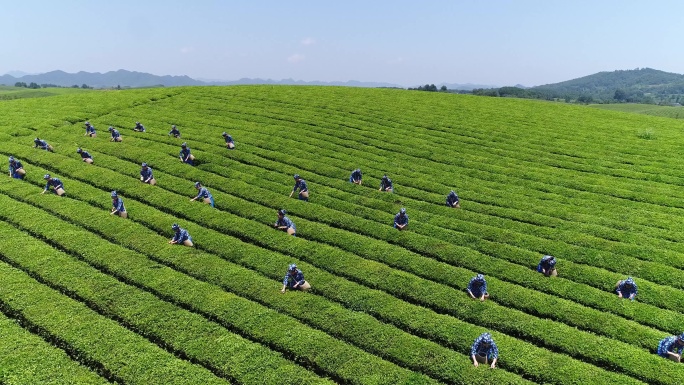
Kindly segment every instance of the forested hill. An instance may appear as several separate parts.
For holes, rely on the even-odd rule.
[[[558,83],[538,86],[527,89],[523,89],[515,87],[505,87],[494,90],[480,90],[479,94],[494,96],[510,96],[553,100],[558,99],[588,103],[634,102],[643,103],[672,103],[684,101],[684,75],[666,72],[649,68],[629,70],[618,70],[610,72],[601,72],[591,75]]]

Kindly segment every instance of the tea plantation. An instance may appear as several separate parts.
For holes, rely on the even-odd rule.
[[[684,216],[684,121],[537,101],[381,89],[275,86],[165,88],[118,91],[75,91],[0,101],[0,155],[20,159],[28,175],[22,180],[6,177],[0,188],[0,384],[333,384],[681,384],[684,367],[655,354],[660,339],[684,331]],[[496,370],[471,364],[470,348],[477,335],[490,331],[501,353]],[[289,263],[297,263],[313,290],[279,292]],[[483,302],[472,300],[464,290],[470,279],[478,273],[486,275],[491,297]],[[640,289],[635,302],[616,297],[614,283],[631,275]],[[173,222],[190,231],[194,248],[168,244]],[[544,254],[557,256],[559,277],[545,277],[534,269]],[[272,228],[281,207],[298,227],[296,238]],[[309,202],[289,197],[295,172],[308,182]],[[47,173],[64,181],[65,197],[42,193]],[[212,192],[217,207],[191,201],[198,180]],[[128,219],[110,215],[112,189],[125,201]],[[403,206],[411,219],[406,232],[393,229],[393,217]],[[194,166],[179,162],[180,143],[186,142],[197,160]],[[157,185],[142,184],[139,178],[142,161],[153,169]],[[443,202],[451,189],[460,194],[461,209],[449,209]],[[385,173],[394,181],[395,193],[378,192],[379,180]],[[349,174],[358,167],[364,174],[362,186],[349,183]],[[36,136],[48,141],[54,153],[32,148]],[[110,142],[109,125],[122,132],[123,142]],[[82,163],[78,146],[93,154],[94,164]],[[227,150],[221,132],[232,134],[237,149]],[[84,136],[86,119],[96,127],[97,137]],[[173,123],[180,129],[181,139],[167,135]],[[148,132],[133,132],[136,120],[144,124]]]

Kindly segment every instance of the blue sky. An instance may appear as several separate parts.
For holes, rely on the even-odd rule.
[[[472,83],[502,86],[520,84],[528,86],[559,82],[603,71],[649,67],[669,72],[684,73],[684,31],[681,27],[684,1],[584,0],[563,1],[547,0],[357,1],[253,0],[249,1],[103,0],[35,0],[3,1],[0,28],[0,74],[17,70],[36,74],[53,70],[100,72],[122,69],[165,75],[187,75],[194,78],[233,80],[241,78],[258,78],[333,81],[351,80],[385,82],[408,86],[430,83]]]

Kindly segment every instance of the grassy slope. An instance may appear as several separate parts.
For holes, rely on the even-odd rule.
[[[629,104],[621,103],[619,104],[603,104],[591,105],[591,107],[608,110],[634,113],[679,119],[684,119],[684,109],[680,107],[663,106],[640,104]]]
[[[669,383],[682,374],[680,368],[652,354],[659,337],[680,331],[682,248],[678,246],[684,180],[677,173],[682,124],[673,120],[532,101],[351,88],[258,86],[218,88],[178,88],[120,91],[101,91],[0,103],[0,133],[7,143],[1,154],[19,156],[30,174],[27,182],[13,181],[0,191],[4,198],[40,206],[47,222],[52,215],[103,238],[102,250],[129,249],[196,280],[217,286],[264,308],[282,312],[285,318],[273,318],[273,328],[286,321],[300,335],[312,335],[314,328],[330,336],[330,350],[355,356],[346,371],[312,345],[304,352],[282,337],[222,317],[219,308],[206,308],[157,285],[149,274],[136,278],[88,255],[93,242],[64,241],[7,213],[0,217],[43,242],[56,246],[107,274],[217,323],[300,364],[301,368],[274,368],[264,376],[286,369],[305,379],[315,374],[342,382],[376,382],[380,378],[364,367],[363,350],[379,357],[393,381],[498,382],[601,383]],[[500,371],[475,370],[467,362],[470,341],[485,329],[493,331],[501,352]],[[302,265],[315,290],[314,295],[277,297],[278,278],[289,260]],[[177,221],[190,229],[199,250],[171,257],[177,250],[164,245],[168,224]],[[159,333],[146,332],[113,309],[103,313],[150,338],[150,343],[194,358],[193,350]],[[476,271],[488,275],[493,299],[483,304],[469,302],[461,290]],[[221,369],[221,355],[191,361],[231,381],[246,382],[250,363]],[[193,169],[175,161],[179,142],[166,137],[170,124],[177,124],[201,164]],[[67,182],[68,202],[36,195],[44,172],[54,173]],[[278,207],[287,207],[298,226],[299,239],[291,239],[266,227]],[[632,274],[641,287],[638,302],[619,302],[611,292],[616,279]],[[217,211],[187,203],[193,180],[203,180],[217,199]],[[108,190],[122,190],[132,216],[128,222],[107,218]],[[559,256],[560,279],[543,279],[531,269],[545,252]],[[308,204],[286,198],[295,171],[307,179],[313,197]],[[141,161],[151,162],[161,184],[150,190],[134,181]],[[398,235],[390,226],[393,214],[403,205],[411,216],[410,232]],[[382,173],[390,175],[398,192],[391,197],[374,191]],[[444,196],[452,187],[463,199],[461,211],[442,208]],[[73,151],[78,144],[95,154],[96,165],[85,169]],[[29,149],[34,136],[45,138],[58,149],[54,155]],[[108,233],[149,232],[157,246]],[[109,143],[103,128],[111,124],[121,128],[124,143]],[[364,172],[364,187],[350,186],[347,173],[359,166]],[[229,131],[238,142],[238,151],[226,152],[219,133]],[[83,138],[82,122],[88,119],[99,129],[99,138]],[[78,283],[54,282],[51,287],[78,294]],[[140,135],[129,130],[140,119],[150,132]],[[231,273],[221,277],[202,267],[208,264]],[[106,364],[93,359],[80,362],[96,370]],[[654,132],[656,140],[642,140],[643,131]],[[11,300],[0,298],[11,318]],[[91,218],[102,212],[102,220],[84,220],[80,212]],[[36,268],[22,265],[22,270],[38,276]],[[244,278],[249,290],[231,284]],[[85,301],[87,292],[71,296]],[[405,369],[421,374],[408,378]]]

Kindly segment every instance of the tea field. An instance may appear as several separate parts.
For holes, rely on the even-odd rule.
[[[282,86],[164,88],[73,92],[0,101],[0,155],[20,159],[27,173],[23,181],[6,176],[0,194],[0,384],[333,384],[680,384],[684,367],[655,354],[660,339],[683,332],[684,286],[684,159],[684,121],[538,101],[382,89]],[[474,367],[469,357],[471,344],[483,331],[491,332],[500,352],[498,368]],[[297,263],[313,290],[279,292],[289,263]],[[485,302],[471,300],[464,290],[471,277],[484,273],[492,296]],[[635,302],[618,298],[614,291],[617,280],[633,277],[640,289]],[[536,264],[545,253],[557,256],[559,276],[548,278],[536,272]],[[190,231],[194,248],[168,244],[173,222]],[[296,238],[272,228],[281,207],[298,227]],[[308,182],[309,202],[289,197],[295,172]],[[63,181],[66,197],[42,193],[47,172]],[[217,207],[191,201],[197,180],[212,192]],[[123,198],[129,218],[110,216],[112,189]],[[138,180],[142,161],[149,164],[158,183],[154,187]],[[393,229],[393,217],[404,206],[410,219],[407,231]],[[186,142],[197,160],[194,166],[179,162],[180,143]],[[446,208],[444,198],[452,188],[461,196],[461,209]],[[378,192],[379,180],[385,173],[394,181],[395,193]],[[35,136],[47,140],[55,153],[32,148]],[[110,142],[107,127],[112,125],[122,133],[123,142]],[[347,182],[356,167],[364,172],[361,186]],[[82,163],[77,147],[92,153],[95,164]],[[227,150],[221,132],[232,134],[237,149]],[[97,137],[84,136],[86,119],[97,128]],[[181,131],[181,139],[167,135],[173,123]],[[148,132],[133,132],[136,120],[144,124]]]

